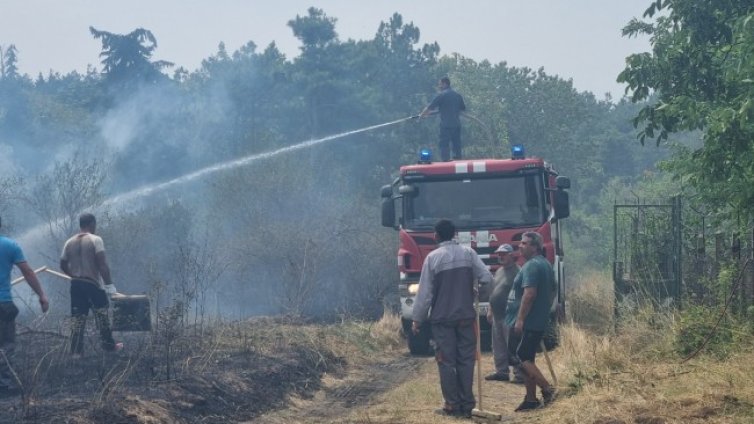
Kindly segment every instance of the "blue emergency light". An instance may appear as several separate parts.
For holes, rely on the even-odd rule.
[[[516,144],[511,147],[512,153],[512,159],[523,159],[525,158],[525,154],[524,147],[522,144]]]
[[[424,148],[420,150],[419,157],[419,163],[431,163],[431,152],[428,148]]]

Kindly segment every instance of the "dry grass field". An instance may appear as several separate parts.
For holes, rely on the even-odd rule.
[[[674,350],[673,344],[677,323],[673,315],[641,310],[623,320],[616,330],[612,320],[613,300],[608,278],[598,273],[586,277],[570,296],[570,322],[561,327],[561,346],[551,355],[562,396],[550,407],[527,413],[511,412],[523,397],[524,388],[507,383],[483,382],[483,407],[501,413],[505,422],[518,423],[619,424],[704,423],[754,423],[754,366],[754,353],[745,342],[737,347],[734,353],[724,360],[702,353],[686,362]],[[357,411],[341,422],[376,423],[443,423],[457,420],[433,416],[431,411],[440,405],[441,399],[434,363],[429,358],[416,377],[383,395],[378,403]],[[484,373],[491,371],[492,357],[485,354],[482,363]],[[542,358],[537,358],[546,376],[550,378]]]
[[[64,355],[65,338],[51,333],[26,334],[19,337],[19,352],[26,352],[18,371],[26,389],[23,397],[0,399],[1,422],[36,423],[178,423],[229,422],[277,424],[290,423],[447,423],[459,421],[432,414],[442,403],[434,358],[408,356],[400,331],[400,318],[388,312],[379,322],[344,321],[340,323],[319,324],[279,318],[215,324],[199,338],[189,330],[166,340],[164,332],[132,337],[129,352],[115,357],[93,352],[79,361]],[[561,346],[551,353],[561,395],[552,406],[527,413],[512,412],[523,397],[524,387],[509,383],[483,382],[483,408],[501,413],[507,423],[628,424],[695,423],[754,423],[754,361],[749,334],[742,329],[734,350],[723,357],[702,352],[685,363],[674,347],[679,321],[676,314],[640,309],[625,317],[617,327],[612,320],[612,294],[604,276],[596,273],[585,278],[569,297],[569,321],[561,327]],[[486,352],[482,358],[483,375],[492,371],[492,356]],[[537,358],[545,374],[549,377],[543,358]],[[168,340],[173,350],[165,349]]]

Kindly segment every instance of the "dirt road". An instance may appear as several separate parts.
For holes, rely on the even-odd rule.
[[[308,398],[294,396],[289,399],[289,407],[266,414],[246,423],[267,423],[271,424],[296,423],[326,423],[341,422],[355,412],[380,402],[381,396],[417,376],[424,365],[432,359],[412,357],[407,354],[397,356],[381,356],[368,363],[351,365],[340,375],[324,375],[322,382],[323,387]]]
[[[246,423],[284,424],[296,423],[451,423],[459,420],[434,415],[433,410],[442,404],[435,360],[431,357],[412,357],[405,353],[376,358],[370,363],[352,365],[341,375],[327,375],[323,380],[323,387],[310,398],[291,397],[287,408],[270,412]],[[483,390],[483,407],[503,413],[505,422],[511,422],[513,409],[523,397],[523,387],[509,383],[484,381]],[[492,357],[487,354],[482,358],[483,373],[491,372]]]

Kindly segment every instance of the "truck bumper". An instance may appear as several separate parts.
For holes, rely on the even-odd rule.
[[[400,299],[401,311],[401,315],[402,319],[407,320],[413,320],[413,310],[414,298],[413,296],[405,297],[401,296]],[[479,307],[479,313],[480,317],[484,322],[489,306],[489,302],[480,302]]]

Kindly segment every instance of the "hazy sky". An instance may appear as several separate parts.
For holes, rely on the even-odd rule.
[[[421,43],[438,41],[442,54],[458,53],[476,60],[487,59],[494,63],[505,61],[512,66],[544,67],[547,73],[572,78],[577,89],[593,91],[599,98],[607,91],[617,98],[623,94],[623,88],[615,80],[628,54],[648,50],[648,40],[621,38],[620,29],[633,17],[640,17],[651,0],[378,0],[368,1],[346,0],[211,0],[132,0],[126,1],[94,0],[0,0],[0,45],[15,44],[19,51],[19,69],[35,77],[39,72],[85,70],[88,64],[99,66],[100,41],[93,39],[87,28],[91,25],[98,29],[116,33],[128,33],[139,26],[151,30],[157,38],[158,46],[154,59],[171,61],[190,70],[195,70],[203,59],[215,53],[219,42],[224,42],[229,53],[252,40],[262,49],[274,40],[281,51],[291,58],[297,56],[299,44],[286,23],[297,15],[305,15],[308,7],[313,6],[323,9],[328,16],[337,18],[336,28],[340,39],[372,39],[381,20],[386,22],[395,11],[403,15],[405,22],[412,22],[421,29]]]

